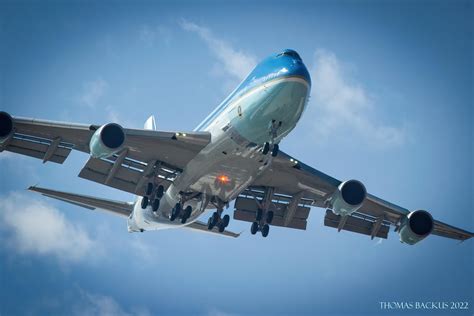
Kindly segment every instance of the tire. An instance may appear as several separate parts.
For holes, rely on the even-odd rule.
[[[224,227],[223,223],[220,223],[219,227],[218,225],[218,231],[221,233],[225,231],[225,225]]]
[[[149,200],[147,196],[145,196],[144,198],[143,196],[141,203],[141,207],[142,209],[146,209],[148,205]]]
[[[269,232],[269,225],[267,224],[265,224],[262,228],[261,232],[263,237],[267,237]]]
[[[271,224],[274,216],[274,212],[272,211],[268,211],[266,215],[266,222],[269,224]]]
[[[258,224],[257,222],[253,222],[251,226],[251,234],[254,235],[257,233],[258,229]]]
[[[153,212],[156,212],[159,208],[160,204],[160,200],[159,199],[155,199],[152,204],[152,208]]]
[[[146,190],[146,195],[151,195],[153,191],[153,185],[150,181],[147,185]]]
[[[192,208],[191,206],[187,206],[184,210],[183,215],[181,221],[182,224],[185,224],[187,220],[190,216],[192,212]]]
[[[219,214],[216,212],[215,211],[212,215],[212,221],[214,227],[218,222],[219,220]]]
[[[262,218],[263,214],[263,210],[259,208],[258,209],[256,213],[256,221],[260,221]]]
[[[159,185],[157,191],[156,196],[159,200],[160,199],[163,197],[164,191],[164,187],[161,185]]]
[[[176,215],[174,210],[173,210],[170,216],[170,221],[174,221],[176,219]]]
[[[212,217],[209,217],[207,225],[208,230],[212,230],[214,226],[212,223]]]
[[[279,150],[279,146],[278,144],[274,144],[273,146],[272,153],[271,152],[272,157],[276,157],[278,154]]]
[[[262,154],[264,155],[268,154],[270,147],[269,143],[267,142],[266,141],[262,149]]]
[[[170,218],[170,221],[174,221],[179,215],[180,211],[180,205],[178,202],[172,210]]]
[[[229,225],[230,217],[230,216],[226,214],[223,218],[222,220],[222,224],[224,228],[228,226]]]

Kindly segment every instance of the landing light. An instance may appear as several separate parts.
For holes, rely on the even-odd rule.
[[[230,180],[228,176],[226,175],[219,175],[217,178],[218,181],[222,184],[226,184],[230,182]]]

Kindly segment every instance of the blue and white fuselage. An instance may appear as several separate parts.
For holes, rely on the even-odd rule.
[[[157,212],[153,213],[151,207],[141,208],[141,197],[137,198],[132,215],[128,221],[129,231],[152,230],[183,226],[194,221],[213,204],[225,204],[234,199],[267,168],[272,164],[272,155],[262,155],[262,149],[265,143],[272,146],[279,143],[297,124],[306,106],[311,86],[311,79],[308,71],[298,54],[292,50],[286,50],[279,54],[271,56],[260,63],[236,89],[207,117],[194,130],[211,132],[211,141],[184,169],[165,192]],[[198,198],[188,199],[181,207],[192,206],[192,214],[184,225],[179,221],[170,221],[170,215],[174,206],[182,199],[184,193],[191,194],[194,192]]]

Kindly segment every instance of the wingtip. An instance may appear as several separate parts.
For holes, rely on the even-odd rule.
[[[39,183],[36,184],[28,187],[27,190],[34,191],[35,191],[35,190],[37,187]]]

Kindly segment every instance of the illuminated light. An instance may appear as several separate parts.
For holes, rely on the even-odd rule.
[[[185,137],[186,137],[186,133],[183,133],[182,136]]]
[[[296,160],[293,161],[295,162],[293,163],[298,164],[298,161]]]
[[[222,184],[228,184],[230,181],[229,177],[226,175],[219,175],[217,178],[218,181]]]
[[[176,136],[180,136],[180,133],[178,132],[177,131]]]

